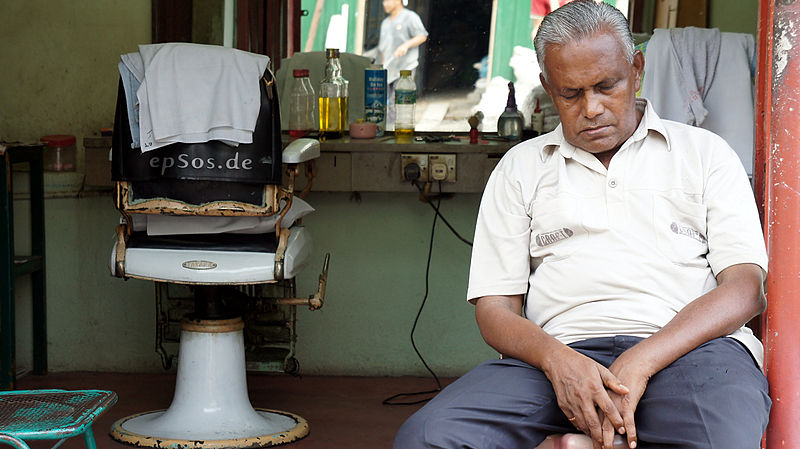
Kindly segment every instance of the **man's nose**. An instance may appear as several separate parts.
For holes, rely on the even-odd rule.
[[[605,108],[603,102],[602,96],[594,92],[589,91],[585,93],[583,100],[584,100],[583,109],[585,117],[589,119],[593,119],[600,115],[604,112]]]

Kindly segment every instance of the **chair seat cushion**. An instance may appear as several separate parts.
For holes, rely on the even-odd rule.
[[[274,233],[266,234],[233,234],[229,233],[211,234],[165,235],[148,236],[146,232],[134,232],[129,238],[127,245],[128,249],[157,249],[180,250],[208,251],[276,253],[278,244]]]
[[[278,246],[273,235],[240,235],[236,234],[165,236],[149,237],[135,232],[129,239],[125,255],[125,276],[130,277],[165,282],[205,285],[226,284],[238,285],[275,282],[275,252]],[[311,239],[303,226],[291,227],[284,258],[284,279],[293,278],[308,263],[312,250]],[[114,246],[110,260],[110,273],[115,274],[116,246]]]

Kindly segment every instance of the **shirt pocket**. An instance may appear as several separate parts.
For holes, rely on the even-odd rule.
[[[707,261],[705,257],[708,252],[707,229],[707,210],[705,205],[680,198],[654,197],[653,224],[658,250],[672,262],[679,265],[700,267],[707,266]]]
[[[534,205],[530,229],[531,233],[530,251],[536,267],[540,264],[566,258],[570,256],[584,243],[587,236],[585,228],[582,223],[582,215],[577,201],[556,199],[539,202]]]

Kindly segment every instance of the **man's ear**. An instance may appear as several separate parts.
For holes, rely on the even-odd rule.
[[[558,110],[558,107],[556,103],[553,99],[555,98],[553,95],[551,88],[542,72],[540,72],[539,76],[540,82],[545,91],[550,98],[556,111]]]
[[[644,69],[645,59],[643,54],[639,49],[634,52],[632,64],[634,72],[635,78],[635,89],[638,93],[641,87],[642,77]]]
[[[540,82],[543,87],[548,94],[549,96],[550,94],[549,86],[542,72],[540,72],[539,75]]]

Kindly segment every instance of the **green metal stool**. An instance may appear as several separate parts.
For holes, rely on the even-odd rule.
[[[0,392],[0,443],[4,443],[20,449],[30,449],[23,440],[59,440],[52,448],[56,449],[70,437],[82,435],[87,449],[97,449],[92,429],[93,422],[117,401],[117,393],[100,390],[81,390],[71,391],[50,389],[52,390],[25,390]]]

